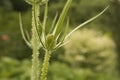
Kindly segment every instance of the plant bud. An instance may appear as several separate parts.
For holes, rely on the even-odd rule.
[[[46,38],[46,45],[48,50],[49,48],[49,50],[54,48],[56,43],[55,38],[53,34],[48,34]]]

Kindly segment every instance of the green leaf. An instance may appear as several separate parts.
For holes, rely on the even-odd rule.
[[[58,48],[65,43],[64,42],[68,29],[69,25],[69,19],[68,17],[65,29],[60,41],[56,46],[56,48]]]
[[[62,37],[61,42],[62,44],[65,38],[68,30],[69,24],[69,19],[68,17],[66,25],[63,36]]]
[[[66,4],[65,3],[65,7],[64,7],[62,12],[59,18],[54,30],[53,33],[55,35],[55,39],[56,38],[61,30],[61,28],[63,24],[65,17],[69,9],[72,2],[72,0],[68,0]]]
[[[30,36],[27,30],[25,31],[27,40],[30,42]]]
[[[30,48],[31,46],[31,44],[30,43],[25,36],[23,29],[22,20],[21,13],[19,13],[19,18],[20,30],[23,38],[26,43]]]
[[[67,35],[65,39],[67,38],[74,32],[85,25],[91,22],[103,14],[109,7],[108,5],[104,10],[97,15],[90,19],[81,24],[74,29]]]
[[[51,28],[49,31],[49,35],[53,30],[56,22],[57,20],[58,14],[57,12],[53,20]]]
[[[46,0],[46,2],[44,14],[43,27],[44,33],[45,35],[45,29],[47,17],[48,11],[48,0]]]
[[[55,50],[69,43],[69,41],[67,41],[63,43],[59,45],[59,44],[52,50]]]

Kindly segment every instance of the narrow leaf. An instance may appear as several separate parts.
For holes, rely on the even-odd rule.
[[[67,21],[64,33],[62,38],[61,42],[62,44],[66,36],[68,30],[69,24],[69,19],[68,17]]]
[[[44,34],[45,36],[45,29],[47,17],[48,9],[48,0],[46,0],[45,10],[44,15],[43,26]]]
[[[74,32],[85,25],[91,22],[103,14],[109,7],[108,5],[104,10],[97,15],[90,19],[81,24],[74,29],[67,35],[65,39],[67,38]]]
[[[53,34],[55,35],[55,39],[56,38],[60,31],[64,21],[66,15],[69,9],[72,2],[72,0],[68,0],[66,4],[65,3],[65,7],[64,7],[62,12],[55,27]]]
[[[30,36],[28,32],[29,31],[25,31],[27,40],[30,41]]]
[[[57,46],[61,46],[59,45],[63,44],[64,41],[68,30],[69,24],[69,18],[68,18],[64,32],[60,41]]]
[[[30,48],[31,46],[31,45],[27,39],[26,38],[23,30],[22,21],[21,13],[19,13],[19,18],[20,30],[23,38],[26,43]]]
[[[53,20],[51,28],[49,31],[49,34],[52,32],[56,22],[57,20],[58,14],[57,12]]]
[[[45,32],[46,28],[45,30],[47,18],[48,10],[48,0],[44,1],[46,2],[45,5],[44,18],[43,23],[43,27],[42,25],[43,31],[42,29],[43,33],[42,31],[42,37],[45,44],[46,42],[46,30]]]
[[[59,44],[52,50],[55,50],[69,43],[69,41],[65,42],[60,45]]]

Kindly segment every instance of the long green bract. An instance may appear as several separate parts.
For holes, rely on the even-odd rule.
[[[63,10],[59,18],[54,30],[53,33],[55,37],[56,38],[60,32],[62,26],[67,13],[69,9],[72,2],[72,0],[68,0],[64,8],[63,9]]]
[[[30,48],[31,46],[31,45],[25,36],[23,29],[22,20],[21,13],[19,13],[19,18],[20,30],[23,38],[26,43]]]
[[[97,15],[90,19],[81,24],[74,29],[67,35],[65,39],[66,39],[74,32],[85,25],[91,22],[97,18],[105,12],[109,7],[108,5],[104,10]]]

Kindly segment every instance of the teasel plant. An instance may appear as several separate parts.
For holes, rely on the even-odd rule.
[[[72,2],[72,0],[67,0],[67,1],[59,17],[57,13],[56,15],[52,22],[52,24],[50,27],[49,25],[50,29],[47,33],[46,29],[48,10],[48,0],[25,0],[28,4],[32,5],[32,30],[31,28],[32,33],[32,37],[30,39],[30,36],[27,31],[25,35],[25,31],[23,30],[21,14],[19,14],[19,20],[21,33],[23,38],[27,45],[31,48],[33,53],[32,56],[32,61],[31,76],[31,80],[47,80],[47,75],[49,64],[49,62],[52,52],[56,50],[64,45],[66,45],[69,41],[66,42],[66,39],[74,32],[80,28],[94,20],[104,13],[108,8],[110,6],[108,6],[102,11],[98,14],[92,18],[79,25],[71,31],[68,34],[69,21],[69,17],[65,22],[66,19],[65,18],[68,11]],[[40,72],[39,56],[40,54],[39,49],[42,48],[45,50],[45,54],[43,62],[43,65],[41,70]],[[41,6],[44,6],[44,17],[42,22],[39,18],[40,16],[41,18],[40,14]],[[63,30],[63,23],[67,22],[66,23]]]

